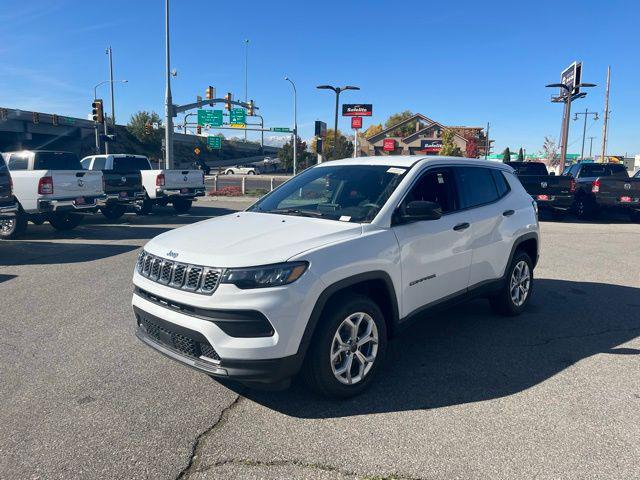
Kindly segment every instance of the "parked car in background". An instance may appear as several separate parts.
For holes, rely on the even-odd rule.
[[[1,234],[3,238],[15,238],[25,231],[28,221],[38,224],[48,221],[57,230],[69,230],[76,227],[81,221],[83,213],[92,213],[97,211],[100,201],[104,200],[102,180],[102,172],[90,172],[82,169],[78,156],[70,152],[35,150],[3,153],[13,181],[14,194],[20,205],[12,227],[3,230]]]
[[[238,165],[226,168],[223,172],[226,175],[232,175],[236,174],[245,175],[255,175],[260,174],[260,169],[255,165],[250,164],[246,165]]]
[[[630,178],[624,165],[613,163],[576,163],[563,173],[575,182],[575,190],[574,205],[577,216],[581,218],[591,218],[603,210],[611,210],[625,212],[635,221],[640,221],[640,178]]]
[[[146,344],[169,357],[215,377],[238,380],[250,384],[276,383],[283,387],[300,369],[311,387],[330,397],[348,397],[362,392],[381,370],[390,337],[413,320],[422,319],[425,312],[473,297],[487,297],[496,313],[516,316],[525,310],[531,297],[534,268],[538,260],[539,230],[536,205],[509,167],[496,162],[446,157],[385,156],[332,161],[307,169],[255,203],[247,211],[221,216],[163,233],[146,244],[134,267],[132,304],[139,338]]]
[[[120,218],[130,208],[140,207],[145,197],[140,172],[137,168],[137,158],[130,156],[94,155],[83,158],[81,162],[82,167],[86,170],[101,171],[103,175],[103,188],[106,199],[100,202],[100,210],[104,216],[110,219]]]
[[[0,154],[0,231],[5,232],[5,230],[8,232],[14,228],[16,214],[18,210],[18,203],[13,193],[13,186],[11,176],[3,157]]]
[[[150,213],[154,205],[167,206],[170,202],[178,213],[185,213],[190,209],[195,198],[205,195],[204,174],[199,170],[175,170],[153,169],[147,157],[140,155],[124,154],[105,155],[105,170],[111,170],[120,162],[126,165],[128,171],[140,173],[144,194],[144,199],[135,213],[142,214]]]
[[[538,204],[539,208],[551,211],[555,216],[560,217],[564,216],[572,207],[574,198],[574,184],[569,177],[561,176],[557,176],[549,173],[545,164],[540,162],[506,162],[506,164],[513,168],[517,176],[526,190]]]

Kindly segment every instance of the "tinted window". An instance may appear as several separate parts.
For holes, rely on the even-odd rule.
[[[10,170],[28,170],[28,158],[26,155],[18,154],[12,154],[9,161],[8,166]]]
[[[502,171],[496,169],[492,169],[491,171],[493,175],[499,197],[503,197],[509,192],[510,188],[508,183]]]
[[[68,152],[36,152],[35,157],[34,170],[82,170],[79,158],[75,154]]]
[[[1,154],[0,156],[0,172],[4,172],[7,168],[6,164]]]
[[[138,157],[129,156],[125,157],[115,157],[113,160],[113,170],[120,172],[124,172],[146,170],[150,170],[151,168],[148,160],[144,157]]]
[[[89,169],[91,162],[91,158],[86,158],[81,161],[81,165],[84,170],[89,170]]]
[[[546,166],[542,163],[532,162],[508,162],[507,164],[513,168],[518,175],[547,175],[548,173]]]
[[[405,205],[412,201],[428,201],[438,203],[444,213],[450,212],[458,209],[456,191],[451,169],[440,169],[436,170],[430,170],[421,177],[408,194],[404,201]]]
[[[106,160],[104,157],[96,157],[94,161],[92,166],[92,170],[103,170],[105,166]]]
[[[493,202],[499,198],[491,169],[480,167],[456,167],[459,177],[464,208],[469,208]]]
[[[563,173],[566,175],[570,175],[575,177],[576,176],[579,169],[579,165],[575,164],[568,169],[568,170]]]

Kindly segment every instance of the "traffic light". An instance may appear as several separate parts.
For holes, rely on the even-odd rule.
[[[144,134],[146,135],[150,135],[152,134],[152,130],[153,128],[151,123],[145,123],[144,128]]]
[[[93,121],[100,124],[104,123],[103,103],[102,99],[96,99],[92,104],[92,115]]]
[[[37,112],[33,112],[33,123],[35,124],[39,124],[40,120],[39,113]]]
[[[228,92],[225,96],[224,98],[225,100],[225,109],[228,111],[232,110],[231,109],[232,92]]]
[[[197,125],[196,130],[197,135],[201,135],[202,131],[202,127],[201,125]]]
[[[252,100],[250,100],[248,104],[247,113],[248,116],[254,116],[254,101]]]
[[[214,87],[212,86],[208,86],[205,92],[205,96],[206,100],[212,100],[215,98],[215,94]]]
[[[57,114],[53,114],[52,117],[52,125],[57,126],[58,126],[59,122],[59,118]]]

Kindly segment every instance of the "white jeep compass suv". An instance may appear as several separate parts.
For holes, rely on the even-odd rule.
[[[525,309],[532,293],[533,273],[539,250],[539,230],[536,205],[507,165],[480,160],[443,157],[385,156],[333,161],[305,170],[242,212],[214,218],[161,234],[147,243],[138,258],[133,279],[135,289],[132,302],[141,341],[172,358],[208,374],[249,383],[285,383],[301,369],[308,383],[324,395],[346,397],[359,393],[369,385],[382,365],[389,338],[410,320],[423,317],[426,311],[464,298],[485,296],[497,312],[515,316]]]

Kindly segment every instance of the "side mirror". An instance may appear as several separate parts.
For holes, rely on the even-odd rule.
[[[412,201],[407,204],[403,211],[399,212],[399,217],[400,223],[406,223],[429,220],[436,220],[442,217],[442,211],[440,206],[437,202],[423,201]]]

